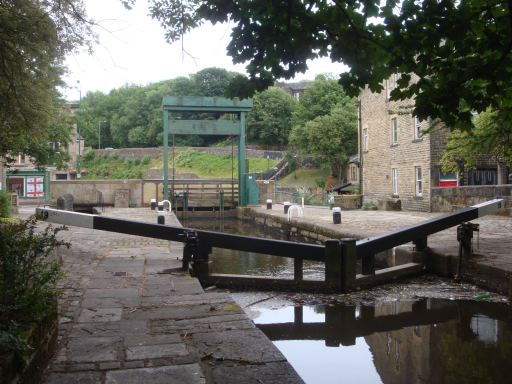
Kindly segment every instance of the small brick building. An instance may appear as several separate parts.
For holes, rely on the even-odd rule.
[[[459,174],[443,174],[438,160],[446,144],[447,129],[439,129],[427,134],[422,134],[430,125],[431,121],[422,121],[406,112],[412,108],[411,100],[397,101],[390,101],[389,96],[398,79],[397,74],[384,82],[384,90],[380,93],[373,93],[366,87],[359,96],[360,126],[359,132],[360,164],[362,168],[362,183],[363,203],[372,202],[385,209],[389,208],[420,211],[431,211],[431,187],[478,184],[475,180],[485,180],[487,184],[496,184],[498,179],[491,177],[489,173],[497,172],[496,162],[486,162],[485,167],[486,171],[473,171],[475,175],[484,175],[480,179],[473,177],[466,171]]]

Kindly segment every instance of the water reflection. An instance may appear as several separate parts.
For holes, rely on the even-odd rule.
[[[512,312],[510,306],[491,303],[426,299],[414,302],[393,302],[375,307],[334,305],[324,306],[286,308],[279,310],[264,310],[255,321],[260,329],[275,343],[307,383],[419,383],[509,383],[508,370],[512,357]]]
[[[245,275],[278,276],[281,278],[293,278],[293,259],[289,258],[242,251],[238,251],[226,249],[213,248],[210,258],[210,273],[216,273]],[[214,220],[188,219],[181,224],[187,227],[220,232],[276,239],[276,233],[268,234],[261,227],[249,222],[238,220]],[[324,264],[305,260],[303,269],[305,279],[323,279],[324,275]]]

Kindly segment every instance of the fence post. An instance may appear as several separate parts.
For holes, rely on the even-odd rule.
[[[413,243],[416,251],[424,251],[427,247],[427,236],[423,237],[413,240]]]
[[[325,278],[327,285],[339,292],[342,288],[342,263],[341,248],[341,244],[339,240],[325,240]]]
[[[212,247],[208,246],[202,246],[199,241],[199,245],[197,251],[198,252],[194,255],[193,262],[193,275],[201,282],[206,281],[209,275],[209,255],[212,251]]]
[[[362,274],[365,275],[375,275],[375,257],[373,253],[368,253],[363,255],[362,256]]]
[[[356,243],[356,239],[343,239],[340,241],[341,249],[341,290],[347,291],[353,287],[356,277],[356,264],[357,258]]]
[[[297,281],[302,281],[303,279],[303,259],[301,258],[296,258],[298,257],[294,258],[294,279],[297,283]]]

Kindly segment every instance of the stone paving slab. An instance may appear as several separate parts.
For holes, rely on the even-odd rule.
[[[61,233],[62,238],[72,243],[72,248],[59,250],[66,276],[58,285],[64,294],[58,302],[61,313],[57,354],[50,361],[43,383],[51,384],[62,383],[104,384],[123,383],[173,383],[202,384],[235,382],[244,383],[303,383],[301,379],[273,344],[253,323],[230,296],[222,293],[204,292],[198,280],[180,271],[183,244],[102,231],[71,227],[68,231]],[[145,209],[111,209],[103,215],[143,221],[156,222],[156,212]],[[179,225],[175,217],[167,214],[166,222]]]

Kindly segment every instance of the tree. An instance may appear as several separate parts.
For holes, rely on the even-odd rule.
[[[475,129],[470,132],[466,132],[458,130],[452,132],[447,135],[447,144],[440,159],[440,163],[444,172],[459,172],[462,164],[466,170],[476,169],[477,163],[479,159],[483,154],[492,156],[496,159],[506,164],[512,164],[512,133],[503,128],[503,124],[497,119],[498,113],[489,109],[475,118]]]
[[[317,77],[312,86],[306,89],[300,100],[297,108],[292,117],[293,127],[290,133],[290,143],[308,153],[312,154],[316,161],[331,169],[331,173],[337,170],[341,181],[343,165],[350,155],[357,152],[357,113],[352,101],[344,92],[341,86],[334,80],[330,80],[321,75]]]
[[[290,136],[290,142],[297,147],[305,149],[309,147],[308,134],[306,124],[317,117],[328,115],[337,104],[341,103],[347,105],[351,103],[350,97],[348,98],[340,85],[333,79],[328,78],[326,75],[318,75],[312,85],[306,89],[300,99],[296,110],[292,116],[292,128]]]
[[[423,120],[430,118],[443,123],[451,129],[473,130],[472,112],[484,112],[488,107],[492,107],[511,132],[512,110],[512,77],[512,21],[510,0],[450,0],[432,1],[402,0],[311,1],[293,0],[281,1],[259,0],[252,1],[198,0],[152,0],[151,14],[166,28],[166,37],[170,42],[179,39],[183,34],[207,21],[214,23],[234,22],[228,52],[236,63],[248,63],[249,81],[238,80],[231,90],[244,91],[244,96],[267,87],[280,78],[289,79],[307,69],[307,60],[319,57],[330,57],[332,61],[346,63],[351,71],[340,75],[340,80],[349,96],[356,96],[367,84],[372,91],[382,91],[384,80],[396,73],[402,74],[398,86],[391,94],[391,100],[414,99],[413,114]],[[136,0],[125,0],[126,4]]]
[[[65,55],[80,45],[87,44],[91,32],[83,10],[83,6],[80,0],[43,1],[31,0],[5,0],[0,3],[0,98],[0,155],[6,155],[8,161],[12,161],[10,154],[24,153],[31,156],[35,163],[41,166],[60,159],[49,142],[68,143],[71,124],[63,126],[63,102],[59,98],[57,87],[63,84],[61,78],[64,71],[63,62]]]
[[[252,110],[248,114],[247,118],[248,134],[249,140],[256,141],[261,144],[272,145],[286,145],[288,142],[288,138],[291,127],[291,117],[297,105],[297,101],[282,89],[272,87],[260,93],[256,93],[254,97]]]

